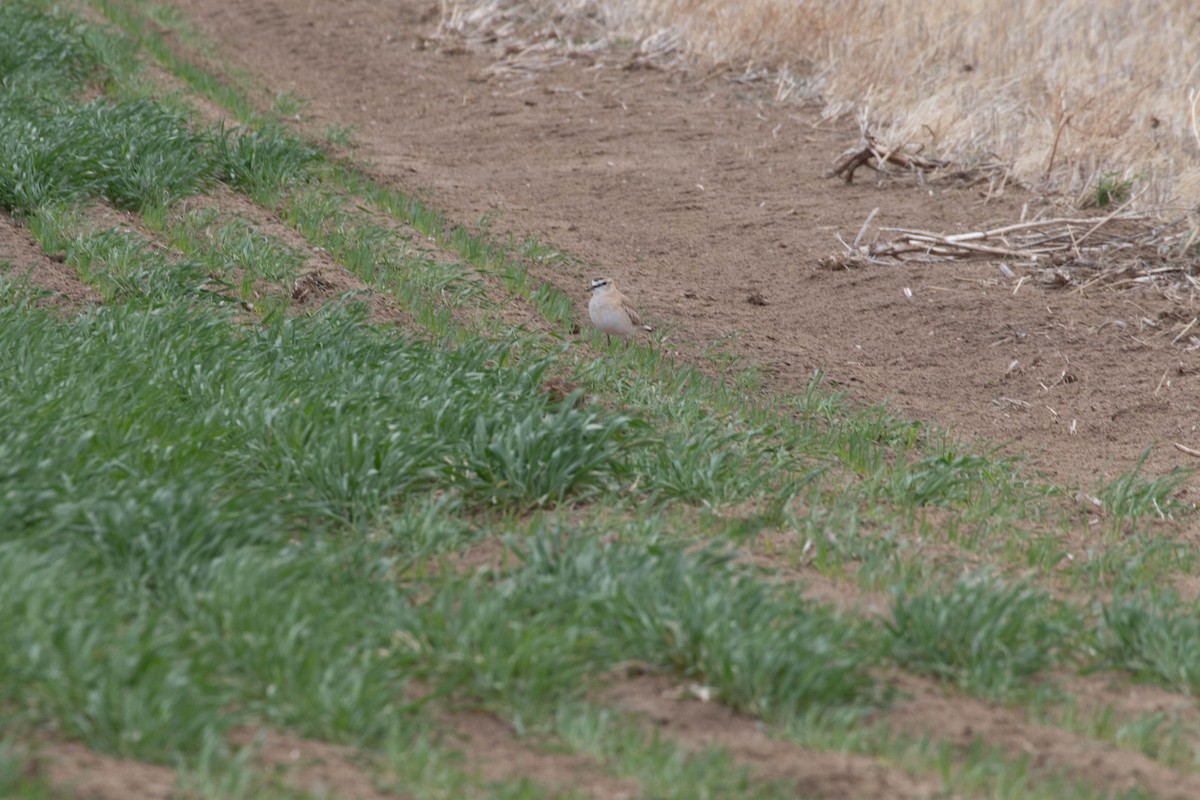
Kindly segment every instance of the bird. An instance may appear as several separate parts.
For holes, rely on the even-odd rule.
[[[611,335],[628,336],[636,334],[639,330],[654,331],[651,326],[643,323],[639,315],[624,295],[619,291],[611,278],[593,278],[590,287],[592,295],[589,305],[589,315],[596,328],[605,334],[611,346]]]

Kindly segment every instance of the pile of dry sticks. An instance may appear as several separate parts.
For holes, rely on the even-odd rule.
[[[1181,288],[1200,289],[1196,259],[1185,257],[1200,234],[1184,217],[1168,222],[1154,215],[1129,211],[1130,201],[1101,216],[1062,216],[1027,219],[1024,210],[1019,222],[987,230],[948,234],[910,228],[886,227],[877,230],[888,238],[866,236],[879,209],[873,209],[851,244],[837,236],[845,251],[821,260],[823,268],[840,269],[901,261],[926,262],[975,259],[1001,262],[1001,270],[1012,277],[1008,264],[1038,268],[1041,281],[1084,288],[1102,279],[1110,286],[1115,280],[1124,283],[1177,283]],[[903,148],[884,148],[865,130],[861,144],[840,155],[829,174],[850,182],[857,167],[868,166],[885,177],[890,165],[915,172],[923,181],[928,173],[952,167],[950,162],[922,157]]]
[[[898,262],[931,262],[975,259],[1001,262],[1002,272],[1013,278],[1007,264],[1038,268],[1038,281],[1082,288],[1101,281],[1110,286],[1117,283],[1177,283],[1181,288],[1200,289],[1195,259],[1178,257],[1186,249],[1187,227],[1178,222],[1158,224],[1148,215],[1117,210],[1104,216],[1047,218],[1019,222],[988,230],[949,234],[907,228],[883,227],[878,232],[891,235],[887,240],[863,243],[879,208],[872,211],[851,244],[839,237],[845,252],[823,259],[821,265],[832,270]]]

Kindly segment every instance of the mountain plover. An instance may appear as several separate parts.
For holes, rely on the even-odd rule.
[[[589,315],[595,327],[606,334],[609,344],[613,335],[628,336],[636,334],[639,330],[652,331],[652,327],[643,323],[639,315],[627,299],[616,287],[611,278],[596,278],[591,281],[592,296],[589,305]]]

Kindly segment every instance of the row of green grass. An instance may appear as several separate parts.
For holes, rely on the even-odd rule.
[[[882,700],[867,671],[890,647],[897,663],[921,671],[992,680],[998,669],[1017,673],[1059,646],[1027,630],[978,640],[967,655],[914,647],[915,623],[873,630],[780,592],[732,567],[726,557],[638,541],[603,545],[574,531],[548,531],[519,546],[522,566],[504,576],[473,575],[404,590],[394,580],[408,542],[381,537],[349,544],[288,544],[277,554],[264,547],[233,548],[169,587],[133,586],[126,576],[90,569],[87,559],[17,541],[4,546],[4,671],[14,678],[3,701],[11,715],[56,719],[61,730],[102,750],[161,760],[212,745],[233,725],[264,722],[311,736],[378,746],[414,726],[421,705],[402,691],[413,677],[445,696],[474,698],[530,730],[544,729],[595,680],[630,659],[681,673],[713,688],[721,699],[784,722],[833,715],[816,732],[847,723]],[[960,589],[955,599],[968,608],[982,601]],[[927,625],[941,617],[909,611]],[[155,596],[152,614],[141,598]]]

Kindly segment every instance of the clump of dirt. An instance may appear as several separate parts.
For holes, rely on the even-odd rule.
[[[580,385],[564,378],[555,376],[544,380],[540,390],[549,397],[552,402],[561,403],[580,389]],[[582,394],[574,400],[574,405],[578,407],[586,403],[586,396]]]
[[[39,745],[33,762],[33,774],[44,779],[53,789],[77,800],[171,800],[177,796],[175,771],[167,767],[101,755],[75,742],[49,742]]]

